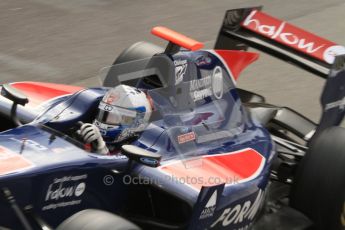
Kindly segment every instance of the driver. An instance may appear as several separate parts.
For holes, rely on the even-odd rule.
[[[84,123],[78,131],[78,133],[86,144],[91,144],[91,150],[100,154],[107,154],[112,152],[121,145],[125,143],[129,143],[137,139],[140,134],[147,126],[152,112],[152,105],[151,101],[143,91],[133,87],[125,85],[118,85],[107,92],[101,101],[98,108],[98,113],[93,123]]]

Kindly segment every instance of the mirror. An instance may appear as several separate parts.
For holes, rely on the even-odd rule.
[[[141,164],[151,167],[158,167],[162,156],[160,154],[156,153],[146,150],[134,145],[124,145],[120,148],[122,148],[122,154],[126,156],[131,160],[135,161]]]
[[[24,106],[29,102],[29,101],[26,95],[16,89],[10,85],[8,84],[3,84],[1,90],[1,95],[6,98],[14,102],[13,103],[11,110],[11,116],[13,121],[17,126],[21,126],[22,124],[18,118],[17,115],[17,106],[18,104]]]
[[[23,106],[29,102],[29,101],[26,95],[25,95],[21,92],[14,88],[10,85],[8,84],[4,84],[3,86],[2,84],[1,95],[12,101],[16,104],[18,104]]]

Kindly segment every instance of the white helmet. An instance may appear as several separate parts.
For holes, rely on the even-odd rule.
[[[105,95],[99,105],[99,110],[94,123],[100,130],[106,142],[117,142],[125,140],[131,137],[136,133],[144,130],[148,124],[151,115],[152,109],[151,101],[149,100],[144,92],[136,88],[125,85],[119,85],[114,88],[110,89]]]

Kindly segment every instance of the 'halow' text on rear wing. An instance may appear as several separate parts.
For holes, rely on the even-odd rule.
[[[215,45],[215,49],[247,50],[249,46],[274,56],[285,61],[292,63],[327,80],[321,96],[321,104],[323,109],[323,113],[317,129],[316,134],[328,127],[339,125],[343,119],[345,112],[345,47],[306,31],[284,21],[280,20],[260,11],[262,7],[254,7],[250,8],[245,8],[229,10],[226,13]]]
[[[345,48],[333,42],[306,31],[284,21],[280,20],[260,11],[260,6],[253,8],[247,8],[228,10],[225,15],[221,29],[216,42],[215,49],[236,49],[245,50],[249,46],[270,54],[276,57],[296,64],[299,66],[324,78],[328,76],[331,65],[334,61],[335,56],[345,54]]]

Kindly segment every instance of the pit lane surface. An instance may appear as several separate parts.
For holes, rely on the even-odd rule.
[[[336,42],[340,44],[345,44],[345,25],[343,21],[343,13],[345,9],[345,2],[341,0],[298,0],[293,1],[277,0],[219,0],[215,1],[207,0],[174,1],[166,0],[113,0],[0,0],[0,83],[25,80],[38,81],[44,81],[89,86],[100,85],[97,77],[98,71],[103,67],[111,64],[119,52],[135,42],[142,40],[150,41],[165,46],[164,42],[150,35],[150,29],[157,25],[164,25],[206,43],[206,48],[212,48],[226,9],[263,5],[265,11],[277,17],[281,18]],[[263,94],[271,103],[289,106],[299,111],[317,121],[320,113],[319,97],[323,84],[323,80],[293,66],[262,54],[260,59],[245,71],[240,78],[238,86]]]

